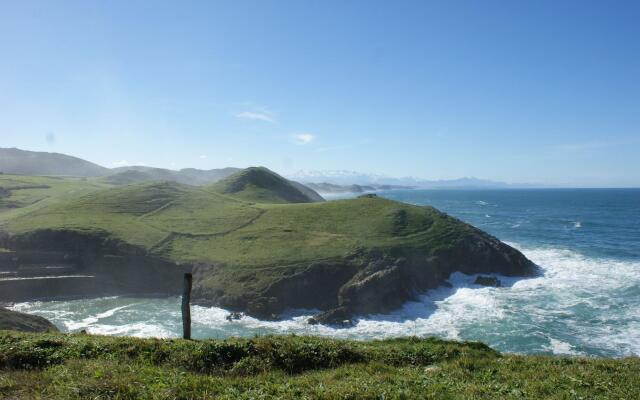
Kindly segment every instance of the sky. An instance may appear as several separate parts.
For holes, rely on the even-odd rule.
[[[72,1],[19,1],[0,1],[0,146],[71,154],[108,167],[138,164],[176,169],[263,165],[286,175],[301,170],[347,170],[398,177],[409,176],[427,179],[449,179],[470,176],[507,182],[600,187],[640,186],[640,4],[636,1],[304,1]]]

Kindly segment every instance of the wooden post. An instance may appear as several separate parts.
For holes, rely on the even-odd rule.
[[[191,324],[190,305],[190,301],[192,285],[192,273],[185,273],[184,276],[183,286],[182,303],[182,311],[183,333],[183,339],[191,339]]]

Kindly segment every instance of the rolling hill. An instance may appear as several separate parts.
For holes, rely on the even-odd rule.
[[[68,176],[75,177],[98,177],[107,175],[111,173],[109,169],[76,157],[55,153],[27,151],[14,148],[0,148],[0,172],[8,174]]]
[[[56,251],[69,253],[73,259],[83,260],[82,269],[101,268],[97,273],[108,277],[118,269],[135,268],[139,277],[149,276],[177,280],[166,265],[187,265],[194,273],[194,300],[200,304],[215,305],[269,319],[289,307],[327,310],[313,322],[338,322],[355,313],[365,314],[393,309],[419,292],[443,284],[451,272],[528,275],[534,272],[534,265],[516,250],[471,226],[429,207],[419,207],[372,196],[329,202],[316,202],[289,181],[264,168],[248,168],[210,186],[197,187],[171,182],[147,182],[113,187],[100,183],[71,179],[0,175],[0,185],[8,194],[0,200],[0,247],[13,251]]]
[[[228,168],[205,170],[190,168],[175,170],[142,166],[131,166],[127,167],[121,167],[113,169],[113,173],[103,178],[105,182],[118,185],[140,182],[165,181],[173,181],[179,183],[196,186],[201,186],[214,183],[231,175],[242,170],[238,168]]]
[[[214,184],[211,188],[219,193],[228,194],[248,201],[252,201],[264,203],[307,203],[324,201],[324,199],[313,190],[301,184],[289,181],[275,173],[263,167],[251,167],[234,174]]]

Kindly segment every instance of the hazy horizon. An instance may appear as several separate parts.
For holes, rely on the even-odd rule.
[[[432,3],[407,1],[402,3],[273,1],[158,3],[101,3],[24,1],[0,4],[0,53],[6,61],[0,65],[0,146],[68,154],[108,167],[139,164],[171,169],[262,165],[288,176],[302,170],[345,170],[368,174],[436,180],[475,177],[502,182],[577,187],[640,187],[640,78],[640,25],[640,2],[481,2]]]
[[[178,172],[193,169],[202,171],[226,169],[242,169],[252,167],[265,167],[289,179],[298,181],[302,183],[328,183],[338,185],[382,185],[411,186],[415,188],[454,189],[548,189],[638,189],[640,186],[584,186],[567,184],[563,185],[559,184],[547,185],[535,182],[505,182],[483,177],[465,176],[449,179],[430,179],[417,176],[393,176],[381,174],[374,174],[361,171],[345,170],[301,170],[290,172],[282,172],[264,165],[248,165],[244,166],[230,165],[218,168],[206,169],[192,167],[176,168],[129,163],[125,165],[115,166],[106,166],[69,154],[54,152],[43,152],[48,153],[74,157],[91,163],[104,168],[112,169],[114,174],[118,171],[130,168],[153,168]],[[7,148],[30,152],[32,150],[14,148]],[[441,182],[446,186],[436,186]],[[0,150],[8,149],[0,147]],[[32,159],[27,163],[33,163]]]

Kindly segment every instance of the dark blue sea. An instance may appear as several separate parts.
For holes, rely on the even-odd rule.
[[[250,336],[269,333],[313,334],[364,339],[411,335],[482,341],[502,351],[522,353],[544,353],[617,357],[640,354],[640,189],[533,189],[529,190],[403,190],[380,192],[380,196],[418,205],[431,205],[484,230],[515,247],[540,266],[541,275],[526,279],[500,277],[504,287],[491,288],[474,285],[475,276],[456,274],[450,278],[453,288],[441,288],[424,293],[420,298],[389,314],[360,317],[352,328],[334,328],[304,324],[312,310],[292,310],[283,321],[271,322],[247,318],[232,322],[225,320],[226,311],[218,308],[193,307],[194,337]],[[48,317],[65,330],[87,329],[96,333],[123,335],[176,337],[180,334],[179,299],[144,299],[112,297],[93,300],[21,303],[14,308]]]

